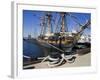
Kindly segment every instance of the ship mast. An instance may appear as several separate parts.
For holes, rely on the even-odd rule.
[[[67,13],[63,12],[60,12],[60,15],[57,26],[56,27],[55,32],[60,32],[64,33],[69,30],[68,29],[66,22],[67,24],[66,20],[67,21],[66,17]]]
[[[41,18],[41,24],[40,22],[41,30],[40,36],[41,34],[41,36],[44,35],[45,27],[45,16],[44,16],[42,17]]]
[[[65,29],[65,13],[62,12],[61,15],[61,20],[62,18],[61,25],[61,32],[65,33],[63,32],[67,31]]]
[[[51,24],[52,14],[50,12],[46,12],[44,16],[42,18],[41,16],[41,21],[40,25],[41,27],[41,31],[40,36],[45,36],[49,37],[51,35],[52,31]]]
[[[51,18],[52,16],[49,11],[46,15],[47,19],[46,17],[47,23],[47,28],[46,26],[47,31],[46,34],[51,34]]]

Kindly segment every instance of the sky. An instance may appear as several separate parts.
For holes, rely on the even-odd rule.
[[[31,35],[32,37],[36,37],[40,35],[41,28],[40,24],[41,20],[41,17],[45,15],[46,11],[41,11],[27,10],[23,10],[23,37],[28,37],[28,35]],[[86,23],[87,20],[91,20],[91,14],[89,13],[85,13],[71,12],[73,13],[67,12],[69,13],[73,16],[77,17],[77,19],[71,18],[68,14],[66,17],[66,23],[68,28],[68,32],[69,31],[75,30],[73,29],[79,30],[80,26],[74,21],[76,21],[81,24],[82,24],[82,25]],[[56,26],[57,24],[59,27],[60,23],[57,23],[60,17],[60,16],[59,12],[51,12],[52,16],[52,23],[51,21],[52,25],[52,32],[55,32],[55,27],[54,24],[55,26],[54,20],[56,22]],[[84,30],[84,34],[89,34],[89,36],[91,32],[91,28],[88,28]]]

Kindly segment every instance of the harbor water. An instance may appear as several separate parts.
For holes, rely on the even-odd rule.
[[[30,42],[23,40],[23,55],[28,56],[32,58],[40,57],[44,55],[44,53],[40,46],[36,44],[34,44]]]

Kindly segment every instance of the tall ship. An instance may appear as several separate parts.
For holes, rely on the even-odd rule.
[[[41,25],[41,32],[39,37],[38,35],[38,41],[42,43],[42,42],[44,43],[48,43],[57,47],[58,45],[60,48],[64,48],[65,46],[65,51],[67,46],[68,48],[68,46],[72,48],[73,45],[73,48],[75,44],[79,42],[82,43],[80,42],[84,43],[86,42],[90,43],[90,37],[88,36],[84,36],[83,34],[84,30],[90,26],[90,20],[87,20],[85,24],[81,24],[77,21],[77,17],[74,16],[69,13],[65,12],[60,12],[59,15],[60,16],[58,20],[53,20],[52,18],[52,16],[53,18],[52,13],[48,12],[42,17],[40,27]],[[80,27],[80,29],[79,30],[69,31],[68,32],[68,28],[69,28],[67,24],[68,24],[67,21],[67,16],[70,16]],[[55,21],[58,23],[53,22],[56,24],[52,26],[52,21]],[[55,29],[53,32],[52,28],[53,30],[54,28],[51,27],[55,27]],[[87,40],[89,41],[86,41]]]

